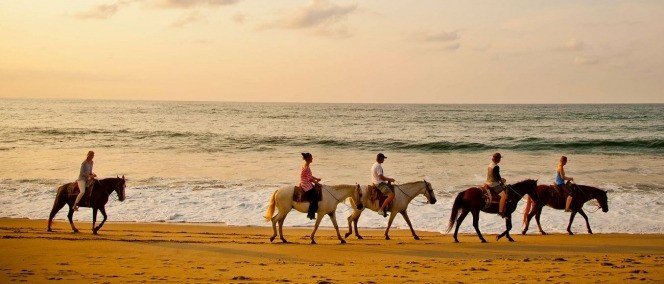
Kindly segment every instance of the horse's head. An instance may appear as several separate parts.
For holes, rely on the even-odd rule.
[[[600,189],[598,194],[597,194],[596,198],[603,212],[605,213],[609,211],[608,204],[608,202],[607,191],[603,190]]]
[[[433,204],[434,204],[438,201],[437,200],[435,196],[433,188],[432,188],[430,183],[425,180],[424,181],[426,189],[424,194],[427,199],[428,203]]]
[[[518,195],[517,201],[521,199],[524,195],[529,194],[527,195],[532,195],[536,194],[537,190],[537,180],[529,179],[527,179],[512,185],[507,186]]]
[[[355,193],[353,196],[354,201],[358,210],[362,210],[364,207],[362,201],[362,192],[361,188],[359,184],[358,183],[355,189]]]
[[[118,181],[114,189],[117,194],[119,201],[124,201],[125,197],[126,180],[124,176],[124,174],[122,178],[121,179],[118,175],[117,179]]]

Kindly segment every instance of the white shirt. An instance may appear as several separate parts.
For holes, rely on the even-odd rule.
[[[377,162],[375,162],[372,167],[371,171],[373,184],[376,185],[381,184],[379,183],[387,182],[387,181],[380,178],[381,175],[383,175],[383,169],[381,164]]]

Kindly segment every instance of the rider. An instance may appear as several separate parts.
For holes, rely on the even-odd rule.
[[[94,152],[89,150],[86,160],[81,163],[81,166],[79,176],[77,181],[80,192],[79,193],[74,204],[74,211],[78,211],[78,204],[85,193],[86,189],[87,182],[93,179],[97,176],[93,171],[93,164]]]
[[[504,208],[506,200],[506,193],[505,188],[506,180],[500,176],[500,170],[498,164],[501,160],[501,154],[496,152],[492,157],[492,161],[488,167],[487,178],[485,184],[492,190],[496,193],[500,195],[499,210],[498,214],[504,218]]]
[[[371,170],[372,178],[373,183],[375,187],[379,189],[382,193],[387,195],[386,199],[378,211],[378,214],[383,215],[383,217],[387,217],[386,209],[393,200],[394,198],[394,192],[390,184],[396,180],[389,177],[384,176],[382,165],[381,165],[387,157],[382,153],[377,154],[376,163],[374,163]]]
[[[318,198],[317,191],[313,188],[316,186],[320,186],[319,183],[322,180],[313,176],[311,171],[310,166],[313,160],[312,154],[305,152],[306,153],[301,153],[304,161],[301,171],[300,180],[300,186],[305,192],[305,194],[310,203],[307,216],[310,219],[316,219],[315,214],[318,209]]]
[[[570,182],[573,181],[573,178],[565,175],[564,167],[567,162],[567,156],[561,156],[559,163],[556,170],[556,174],[555,181],[556,185],[565,191],[568,195],[566,201],[565,212],[570,212],[570,207],[573,196],[573,192],[571,186],[565,183],[566,180]]]

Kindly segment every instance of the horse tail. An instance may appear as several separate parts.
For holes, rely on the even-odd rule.
[[[276,204],[276,195],[278,191],[279,190],[275,190],[271,197],[269,202],[267,211],[264,217],[266,222],[268,222],[271,220],[275,210]]]
[[[535,210],[534,202],[533,201],[531,196],[529,194],[524,212],[523,225],[525,226],[528,220],[528,215],[529,215],[531,211]]]
[[[452,210],[448,225],[446,232],[449,233],[454,226],[455,223],[462,205],[463,199],[463,198],[465,191],[459,193],[455,199],[452,209]]]

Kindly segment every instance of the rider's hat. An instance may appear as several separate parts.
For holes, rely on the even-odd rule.
[[[377,159],[384,159],[388,158],[382,153],[378,153],[380,154],[377,154]]]

